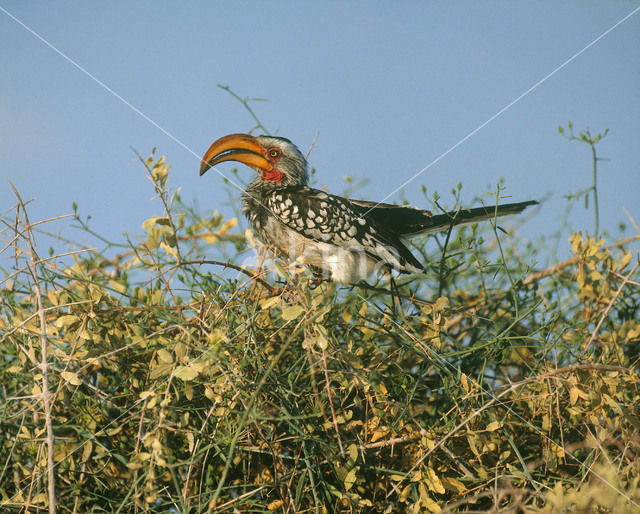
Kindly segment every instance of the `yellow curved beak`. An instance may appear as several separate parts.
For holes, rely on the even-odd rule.
[[[253,168],[258,168],[265,171],[270,169],[271,165],[264,155],[265,150],[257,141],[255,137],[247,134],[232,134],[223,137],[211,144],[211,145],[201,160],[200,175],[202,175],[211,167],[222,162],[229,161],[237,161]]]

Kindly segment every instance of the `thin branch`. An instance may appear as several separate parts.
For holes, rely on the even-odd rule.
[[[319,132],[317,131],[307,153],[305,157],[305,158],[307,161],[312,151],[315,147],[315,145],[319,135]]]
[[[231,95],[241,103],[253,118],[257,125],[252,130],[259,128],[263,130],[266,135],[271,135],[270,131],[266,129],[257,116],[250,107],[249,104],[250,101],[266,101],[266,99],[258,98],[247,98],[249,97],[242,98],[234,92],[233,92],[229,86],[225,86],[217,83],[217,86],[227,92]]]
[[[48,339],[46,329],[46,323],[36,263],[38,259],[34,246],[30,224],[25,206],[18,192],[13,183],[9,182],[13,191],[19,202],[22,209],[25,223],[25,231],[29,252],[30,270],[34,283],[34,291],[37,299],[38,313],[40,324],[41,362],[40,366],[42,375],[42,393],[41,398],[43,403],[47,436],[47,465],[48,499],[49,514],[56,514],[55,470],[54,459],[54,438],[51,413],[51,397],[48,380],[48,362],[47,353]]]
[[[323,345],[321,348],[322,353],[321,357],[322,361],[326,387],[327,397],[331,412],[332,416],[332,420],[336,434],[341,457],[345,455],[339,428],[333,403],[333,397],[331,393],[331,389],[330,380],[327,367],[326,351]]]
[[[159,184],[153,175],[152,170],[147,163],[137,151],[132,147],[133,152],[134,152],[149,174],[149,177],[153,184],[163,204],[166,215],[175,240],[175,246],[177,259],[177,263],[180,264],[182,260],[178,239],[178,232],[173,220],[171,211],[166,198],[167,190]]]
[[[184,261],[180,264],[185,265],[189,265],[208,264],[222,266],[225,268],[233,269],[244,274],[253,279],[262,285],[266,288],[271,292],[275,291],[275,288],[262,279],[252,272],[240,266],[227,262],[213,260],[201,259],[199,260]]]
[[[624,287],[629,281],[630,277],[633,275],[640,265],[638,261],[635,265],[625,277],[615,294],[614,294],[593,331],[588,341],[584,346],[585,348],[591,344],[596,336],[596,335],[602,324],[607,317],[610,310],[621,293]]]
[[[579,257],[573,257],[564,261],[563,261],[541,271],[532,274],[526,277],[523,281],[523,285],[528,285],[540,279],[554,274],[561,269],[574,265],[579,261]],[[635,241],[640,240],[640,234],[633,236],[621,240],[603,248],[607,250],[622,246]]]
[[[622,366],[598,364],[578,364],[556,369],[534,376],[529,377],[505,387],[500,393],[496,394],[492,393],[492,399],[474,411],[462,421],[451,429],[448,433],[424,453],[407,472],[405,477],[410,477],[415,470],[434,452],[475,418],[495,404],[504,405],[500,399],[506,395],[532,382],[539,382],[548,378],[567,373],[583,370],[613,371],[625,373],[632,373],[631,369]],[[588,471],[592,473],[617,492],[636,505],[636,503],[625,495],[615,487],[610,484],[594,471],[590,469]],[[392,487],[396,490],[401,487],[403,481],[399,481]],[[542,435],[555,444],[549,437],[544,434]],[[575,459],[572,453],[568,455]]]

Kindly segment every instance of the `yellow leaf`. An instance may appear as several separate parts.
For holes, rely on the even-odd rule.
[[[204,368],[205,365],[203,363],[195,362],[188,366],[180,368],[176,373],[175,376],[180,379],[184,381],[188,381],[192,380],[197,377]]]
[[[144,221],[142,225],[142,229],[147,230],[152,228],[156,225],[162,225],[166,226],[170,224],[168,218],[164,217],[163,217],[154,216]]]
[[[78,321],[80,321],[79,317],[75,315],[62,315],[56,319],[54,325],[59,329],[65,328]]]
[[[81,462],[87,462],[93,450],[93,443],[92,441],[88,441],[84,446],[83,451]]]
[[[51,304],[55,306],[59,305],[59,297],[60,291],[55,291],[51,290],[47,292],[47,297],[51,303]],[[12,282],[10,285],[9,281],[6,286],[7,290],[11,291],[12,287]]]
[[[159,363],[152,367],[150,378],[155,379],[161,376],[170,374],[172,370],[173,364],[169,363]]]
[[[119,433],[123,430],[123,426],[121,425],[122,426],[115,427],[111,429],[106,430],[106,434],[109,436],[117,435]]]
[[[430,512],[437,513],[441,512],[441,508],[432,498],[428,497],[423,497],[422,500],[422,505]]]
[[[365,337],[369,338],[379,333],[375,330],[365,326],[361,326],[357,328],[359,329],[359,330]]]
[[[354,443],[352,443],[348,448],[349,457],[351,461],[356,462],[358,457],[358,446]]]
[[[125,292],[127,288],[125,284],[118,282],[114,280],[110,280],[108,285],[118,293],[121,294]]]
[[[605,393],[603,393],[602,397],[608,405],[620,415],[624,414],[623,413],[618,403],[609,395]]]
[[[446,488],[455,492],[462,492],[466,491],[466,487],[463,483],[458,480],[454,478],[448,477],[443,477],[442,480],[443,484]]]
[[[151,457],[151,453],[147,452],[141,452],[136,455],[136,456],[138,460],[143,461],[149,460]]]
[[[77,386],[81,385],[83,381],[81,381],[76,373],[67,371],[63,371],[62,373],[61,371],[61,376],[64,380],[72,385]]]
[[[411,484],[410,484],[406,486],[401,493],[399,500],[401,502],[406,502],[406,500],[410,493],[412,488]]]
[[[157,494],[153,493],[144,497],[144,499],[146,503],[151,504],[155,503],[157,500]]]
[[[228,338],[226,334],[223,330],[219,328],[215,328],[206,338],[208,345],[215,345],[221,342],[227,342]]]
[[[218,236],[216,234],[210,233],[206,233],[201,235],[202,239],[207,243],[211,244],[215,244],[218,240]]]
[[[305,339],[304,346],[306,348],[312,348],[316,346],[321,350],[325,350],[328,346],[328,342],[326,338],[319,332],[318,335],[309,337]]]
[[[376,430],[372,435],[370,441],[372,443],[382,438],[386,435],[386,431],[380,431]]]
[[[469,391],[469,387],[467,378],[466,374],[462,373],[461,376],[461,382],[464,389],[467,394]]]
[[[441,512],[441,509],[437,503],[432,499],[423,483],[420,483],[418,486],[420,500],[419,504],[427,509],[427,511],[437,513]]]
[[[289,321],[297,318],[304,312],[304,308],[300,305],[294,305],[283,308],[281,317],[286,321]]]
[[[247,242],[250,246],[255,247],[257,243],[254,233],[249,227],[245,231],[244,235]]]
[[[581,233],[578,232],[569,237],[569,242],[571,243],[574,253],[578,254],[580,251],[583,241]]]
[[[577,401],[579,396],[579,389],[575,386],[570,389],[569,393],[570,397],[570,404],[574,406]]]
[[[230,229],[236,226],[238,221],[237,218],[233,218],[229,220],[228,220],[219,228],[218,233],[218,234],[223,235]]]
[[[439,494],[444,494],[445,490],[443,485],[436,473],[431,467],[427,468],[428,476],[425,477],[426,484],[430,490]]]
[[[204,391],[205,396],[211,401],[215,401],[215,394],[211,388],[209,386],[205,386]]]
[[[496,430],[502,427],[502,422],[496,421],[492,421],[492,422],[488,424],[485,430],[489,432],[495,431]]]
[[[47,497],[46,493],[41,493],[37,494],[31,498],[31,502],[37,504],[47,504]]]
[[[269,309],[278,304],[280,300],[280,296],[271,296],[273,297],[264,298],[259,301],[260,308],[264,310]]]
[[[449,301],[447,297],[441,297],[436,300],[432,307],[433,308],[433,312],[438,312],[443,310],[448,302]]]
[[[274,511],[280,509],[280,507],[284,504],[283,500],[275,500],[267,505],[268,510],[270,511]]]
[[[169,255],[175,258],[177,258],[178,254],[178,252],[174,245],[172,246],[164,241],[162,241],[159,246]]]
[[[90,299],[96,303],[98,303],[106,293],[106,291],[100,286],[94,284],[90,284],[88,288],[89,294]]]
[[[185,344],[181,342],[177,342],[173,347],[173,351],[177,358],[179,359],[185,356],[187,352],[187,348]]]
[[[627,252],[622,258],[619,263],[618,266],[618,271],[622,271],[630,262],[632,257],[631,252]]]
[[[159,360],[160,361],[167,364],[172,362],[174,361],[173,357],[170,352],[164,349],[160,349],[157,353]]]

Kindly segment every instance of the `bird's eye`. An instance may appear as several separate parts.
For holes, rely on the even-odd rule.
[[[279,158],[281,153],[279,149],[273,148],[268,150],[268,156],[273,159]]]

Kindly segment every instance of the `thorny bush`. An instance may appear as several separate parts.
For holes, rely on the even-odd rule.
[[[145,237],[122,244],[107,243],[103,250],[80,248],[65,257],[36,255],[40,226],[27,224],[22,203],[4,229],[5,257],[13,249],[14,265],[1,283],[0,502],[2,512],[41,512],[49,503],[48,480],[53,476],[59,512],[336,512],[418,512],[631,511],[640,505],[640,453],[638,397],[638,352],[640,344],[640,295],[637,260],[621,241],[610,245],[579,232],[570,238],[574,258],[541,272],[533,269],[541,246],[523,242],[512,228],[505,236],[489,223],[415,241],[415,248],[430,265],[425,276],[399,277],[391,294],[384,282],[372,287],[336,287],[284,262],[270,263],[250,232],[237,231],[237,218],[225,220],[218,212],[202,217],[168,190],[168,164],[152,155],[144,162],[162,203],[163,213],[144,222]],[[48,438],[53,442],[55,467],[48,475]],[[76,212],[75,224],[92,231]]]

